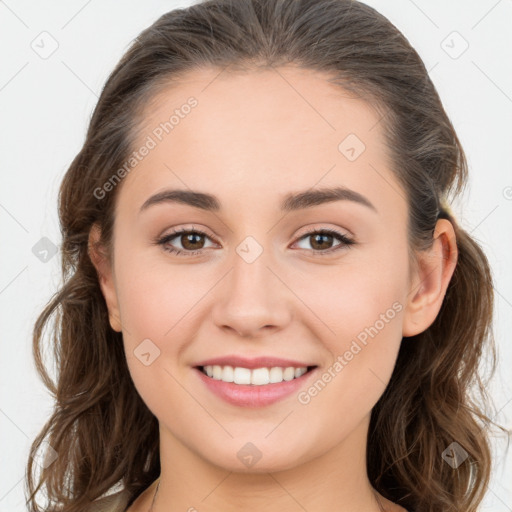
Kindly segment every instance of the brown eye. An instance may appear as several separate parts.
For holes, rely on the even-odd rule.
[[[189,229],[183,229],[166,235],[157,241],[156,243],[163,246],[164,250],[177,255],[181,255],[192,256],[201,253],[205,246],[205,240],[210,238],[207,234],[201,231]],[[182,246],[175,247],[174,243]]]
[[[329,254],[338,250],[349,247],[351,245],[355,244],[355,241],[349,238],[345,235],[334,230],[317,230],[306,234],[299,239],[298,241],[307,240],[312,249],[305,247],[301,247],[313,252],[313,254],[317,253],[320,255],[325,254]],[[336,238],[340,242],[334,245],[332,244]]]
[[[211,237],[204,232],[193,229],[183,229],[171,233],[154,242],[162,246],[168,252],[182,256],[192,256],[200,254],[204,252],[206,239],[211,240]],[[305,240],[310,240],[310,244],[311,248],[300,247],[307,250],[315,256],[328,255],[357,243],[345,235],[334,230],[324,229],[309,232],[299,238],[299,242]],[[333,245],[334,240],[338,239],[339,243]],[[177,243],[181,244],[181,248],[173,245]]]
[[[313,235],[309,235],[312,241],[311,244],[312,247],[319,250],[324,250],[329,249],[334,239],[333,235],[325,234],[318,233]]]
[[[204,239],[202,242],[200,238],[204,238],[204,235],[197,232],[187,232],[187,233],[179,235],[180,240],[184,249],[191,250],[203,249]]]

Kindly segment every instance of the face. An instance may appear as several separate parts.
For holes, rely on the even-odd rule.
[[[282,470],[293,467],[339,449],[364,426],[389,381],[404,334],[414,334],[409,305],[415,283],[408,258],[406,197],[391,170],[377,113],[368,104],[333,85],[316,73],[293,68],[238,74],[209,70],[195,71],[178,85],[155,96],[147,109],[134,149],[149,148],[119,186],[115,215],[113,265],[102,282],[113,329],[122,330],[127,361],[136,389],[160,423],[162,440],[226,469],[242,471],[240,449],[259,451],[263,455],[250,471]],[[234,355],[251,359],[263,356],[288,359],[316,368],[301,376],[277,401],[238,405],[213,391],[196,365],[209,359]],[[164,192],[176,189],[215,196],[216,210],[166,198]],[[292,195],[337,188],[345,192],[327,201],[292,201]],[[174,112],[172,129],[166,123]]]

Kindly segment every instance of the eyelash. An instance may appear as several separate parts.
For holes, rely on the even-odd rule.
[[[206,237],[211,239],[208,234],[202,231],[194,229],[181,229],[168,234],[161,238],[156,240],[155,243],[162,246],[165,251],[183,257],[190,257],[200,254],[204,249],[193,251],[182,250],[167,246],[170,241],[179,236],[185,234],[194,234],[203,235]],[[354,240],[339,232],[333,229],[321,229],[317,230],[311,231],[301,236],[297,241],[304,239],[316,234],[331,235],[339,239],[341,243],[335,247],[321,251],[313,250],[312,254],[315,256],[326,256],[344,248],[349,248],[356,243]]]

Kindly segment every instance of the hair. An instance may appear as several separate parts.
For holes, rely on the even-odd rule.
[[[414,512],[455,511],[474,512],[484,497],[491,473],[490,424],[496,425],[483,406],[491,404],[478,363],[489,356],[488,379],[495,372],[496,354],[492,329],[493,287],[490,266],[482,248],[458,223],[448,208],[449,199],[463,193],[467,178],[467,162],[459,140],[422,61],[407,39],[387,18],[363,3],[347,0],[210,0],[166,13],[143,31],[132,43],[107,80],[91,118],[84,144],[65,174],[59,192],[59,216],[62,236],[61,259],[63,283],[36,320],[33,335],[33,352],[38,373],[56,402],[51,416],[31,445],[26,474],[31,512],[40,512],[35,496],[44,487],[49,503],[44,510],[79,511],[120,483],[131,497],[130,503],[160,475],[158,422],[136,391],[126,363],[122,335],[111,328],[106,304],[87,248],[92,225],[101,227],[100,244],[111,257],[115,202],[120,185],[101,198],[93,192],[105,184],[129,157],[149,102],[189,72],[202,69],[253,71],[291,65],[323,74],[342,91],[349,91],[379,111],[393,172],[407,195],[409,248],[412,255],[431,247],[437,219],[448,219],[455,229],[458,261],[438,315],[429,329],[402,342],[390,382],[371,413],[366,459],[369,482],[384,497]],[[45,329],[52,329],[51,344],[58,377],[53,383],[44,364],[41,344]],[[60,455],[35,478],[33,458],[45,441]],[[441,453],[455,441],[469,454],[456,469],[444,461]]]

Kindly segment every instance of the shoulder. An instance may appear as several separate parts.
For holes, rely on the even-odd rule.
[[[124,489],[106,496],[103,496],[95,500],[86,508],[84,512],[125,512],[130,498],[128,491]]]

